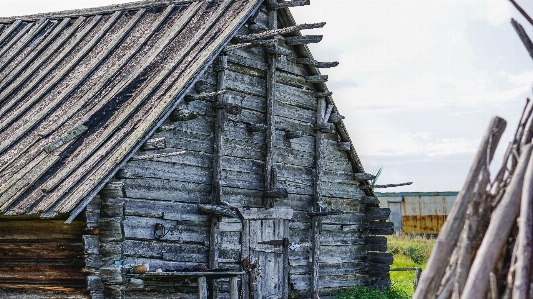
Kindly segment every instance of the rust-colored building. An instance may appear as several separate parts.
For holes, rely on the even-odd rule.
[[[391,209],[390,221],[394,223],[394,231],[402,231],[406,233],[425,234],[437,234],[444,223],[449,212],[457,196],[458,192],[396,192],[384,193],[375,192],[376,196],[380,199],[380,207]]]

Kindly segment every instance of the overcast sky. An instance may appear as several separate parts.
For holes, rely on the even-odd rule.
[[[310,45],[316,59],[322,61],[339,61],[340,65],[333,69],[324,69],[321,73],[329,75],[328,87],[334,92],[333,98],[343,115],[351,137],[367,172],[372,172],[383,166],[383,172],[377,183],[395,183],[414,181],[414,185],[379,191],[452,191],[461,189],[482,136],[492,116],[499,115],[509,122],[494,162],[499,163],[505,147],[515,128],[526,98],[531,96],[533,79],[533,61],[529,56],[510,24],[510,18],[514,17],[524,26],[528,34],[533,37],[532,27],[517,13],[508,0],[367,0],[311,0],[311,5],[292,9],[298,23],[327,22],[326,28],[304,31],[303,34],[324,34],[322,43]],[[0,16],[20,15],[129,2],[118,0],[62,0],[0,0]],[[517,0],[529,13],[533,16],[533,1]]]

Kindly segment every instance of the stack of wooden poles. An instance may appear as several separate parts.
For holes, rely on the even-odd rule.
[[[533,204],[533,165],[532,152],[533,122],[531,118],[533,107],[528,98],[513,139],[509,144],[498,172],[494,173],[492,181],[489,169],[494,153],[506,126],[506,121],[498,117],[493,118],[484,136],[463,188],[460,192],[437,239],[435,246],[414,295],[414,299],[436,298],[441,299],[492,299],[501,298],[510,299],[533,298],[532,274]]]

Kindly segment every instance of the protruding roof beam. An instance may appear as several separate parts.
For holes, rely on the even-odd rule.
[[[316,43],[320,42],[323,38],[323,35],[305,35],[303,36],[302,36],[285,37],[285,40],[286,44],[291,45],[300,45],[305,44]]]
[[[269,39],[267,40],[257,40],[249,42],[236,44],[234,45],[227,46],[224,51],[229,51],[241,48],[255,46],[271,46],[276,44],[276,39]]]
[[[309,58],[292,58],[292,61],[296,63],[310,65],[319,68],[329,68],[338,66],[339,62],[335,61],[336,62],[319,62],[313,59]]]
[[[326,22],[322,22],[320,23],[302,24],[288,27],[279,29],[269,30],[261,33],[246,35],[238,36],[234,38],[234,41],[239,42],[248,42],[256,40],[270,38],[275,36],[289,33],[294,32],[305,29],[321,28],[325,26]]]
[[[310,4],[310,0],[295,0],[291,1],[280,1],[277,3],[269,3],[268,6],[271,9],[279,9],[283,8],[301,6],[308,5]]]
[[[305,76],[305,78],[306,82],[311,83],[323,83],[327,81],[328,80],[328,76],[326,75],[316,75],[312,76]]]

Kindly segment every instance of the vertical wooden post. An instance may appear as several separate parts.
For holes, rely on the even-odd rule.
[[[267,56],[267,65],[268,63],[266,86],[266,101],[267,105],[266,114],[266,123],[267,127],[266,134],[266,146],[265,181],[265,191],[272,191],[275,185],[272,174],[273,168],[273,155],[275,135],[275,117],[276,95],[275,97],[276,89],[276,81],[277,55],[269,53]],[[268,27],[273,30],[277,28],[277,14],[276,10],[268,10]],[[264,201],[266,208],[273,208],[275,199],[270,198],[266,198]],[[271,4],[273,0],[268,0]]]
[[[322,220],[321,216],[312,216],[312,267],[311,298],[315,299],[319,299],[319,287],[318,283],[319,273],[320,239],[320,229]],[[321,187],[323,163],[323,141],[324,137],[322,131],[318,130],[316,131],[315,150],[315,161],[314,194],[314,201],[313,208],[314,212],[321,212],[322,196],[322,191]],[[319,98],[317,113],[317,125],[322,125],[327,121],[324,119],[326,112],[326,102],[325,98]]]
[[[220,183],[221,175],[221,158],[223,151],[222,137],[226,115],[225,109],[217,109],[215,124],[215,136],[213,152],[213,183],[211,203],[214,204],[220,204],[222,192]],[[214,215],[211,217],[210,236],[209,268],[214,269],[218,268],[218,238],[220,222],[219,217]],[[225,80],[227,65],[227,56],[220,56],[215,66],[215,69],[217,73],[217,91],[225,90]],[[209,290],[210,298],[214,299],[217,298],[217,284],[215,280],[209,280]],[[223,107],[225,102],[225,98],[223,94],[217,96],[217,107]]]
[[[238,299],[238,284],[237,277],[230,277],[230,299]]]
[[[241,236],[241,267],[243,267],[243,270],[250,270],[244,268],[242,264],[245,260],[250,261],[249,251],[250,247],[249,240],[249,220],[243,220],[243,228]],[[243,294],[242,295],[243,299],[250,299],[250,290],[249,286],[250,280],[250,271],[242,276],[242,290]]]
[[[207,294],[207,290],[206,277],[204,276],[199,276],[198,279],[198,298],[201,299],[207,299],[208,295]]]

